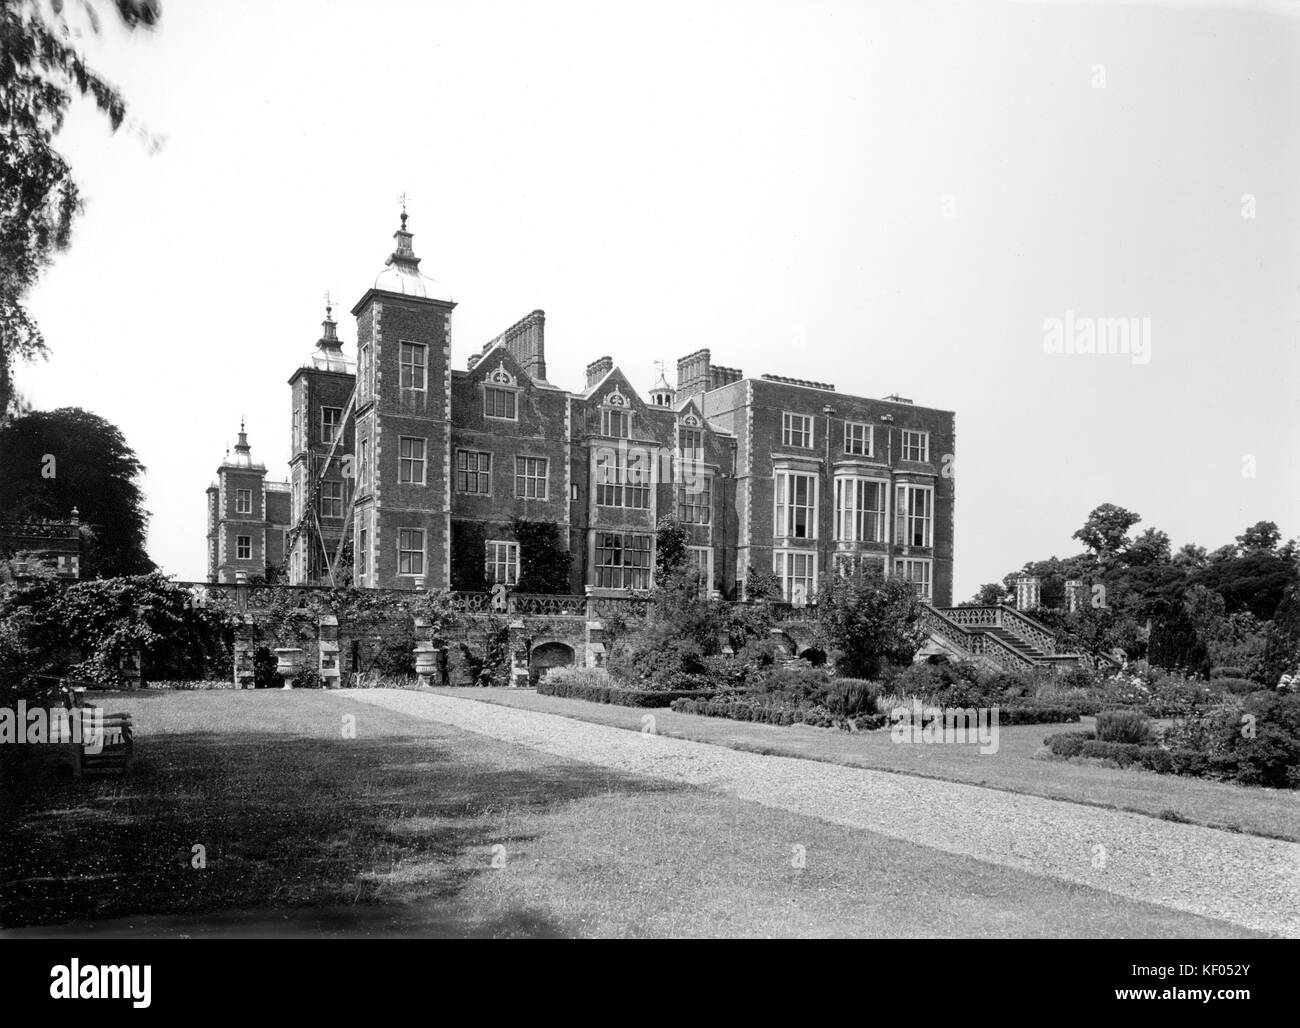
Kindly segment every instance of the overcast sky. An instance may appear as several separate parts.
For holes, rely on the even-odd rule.
[[[743,2],[575,3],[165,0],[160,29],[131,37],[112,26],[90,52],[129,100],[129,118],[166,142],[155,154],[129,126],[113,136],[91,111],[75,111],[61,140],[88,200],[72,244],[30,299],[53,354],[47,364],[18,369],[18,385],[38,408],[80,405],[119,425],[146,465],[151,555],[168,573],[195,580],[205,576],[204,491],[245,414],[254,454],[283,479],[289,449],[289,376],[319,335],[324,290],[340,298],[340,333],[352,355],[356,323],[346,314],[384,264],[404,190],[421,265],[456,297],[454,364],[533,308],[546,310],[549,378],[576,390],[586,363],[605,353],[648,388],[654,367],[707,345],[719,364],[833,382],[845,393],[903,396],[957,413],[956,600],[1029,560],[1080,551],[1070,534],[1104,501],[1129,507],[1182,543],[1219,546],[1262,518],[1300,535],[1297,426],[1300,302],[1300,20],[1284,5],[1183,5]],[[1150,318],[1150,357],[1045,353],[1045,324],[1074,318]]]

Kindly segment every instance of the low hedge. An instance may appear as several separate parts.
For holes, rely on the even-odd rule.
[[[645,708],[657,708],[668,707],[679,699],[703,699],[713,696],[713,690],[666,691],[630,689],[611,684],[605,685],[583,682],[568,681],[558,677],[546,676],[538,681],[537,694],[584,700],[590,702]]]
[[[1193,777],[1234,777],[1235,762],[1221,757],[1213,757],[1197,751],[1182,748],[1166,749],[1157,745],[1103,741],[1096,739],[1095,733],[1081,731],[1054,734],[1043,740],[1054,756],[1065,758],[1080,757],[1115,761],[1121,768],[1136,765],[1152,772]]]
[[[880,714],[863,714],[850,718],[835,714],[821,706],[801,708],[783,704],[772,704],[738,697],[704,699],[682,698],[671,703],[672,711],[710,717],[722,717],[734,720],[783,726],[803,724],[813,727],[837,727],[847,730],[871,730],[884,727],[888,724],[888,717]]]

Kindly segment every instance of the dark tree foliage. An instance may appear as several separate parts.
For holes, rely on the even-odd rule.
[[[1203,675],[1209,675],[1210,665],[1207,647],[1197,632],[1196,626],[1184,609],[1179,607],[1156,619],[1153,623],[1148,644],[1148,661],[1154,666],[1172,670],[1176,669]]]
[[[1286,590],[1266,633],[1263,674],[1265,683],[1276,684],[1284,674],[1289,675],[1300,673],[1300,584],[1292,583]]]
[[[1297,581],[1298,575],[1295,563],[1277,554],[1261,549],[1245,553],[1241,556],[1214,562],[1196,573],[1191,580],[1192,584],[1202,584],[1223,595],[1228,614],[1247,609],[1261,620],[1269,620],[1273,618],[1288,586]]]
[[[485,548],[486,536],[483,526],[477,522],[453,520],[451,526],[450,585],[454,592],[481,592],[487,589],[485,569]]]
[[[672,577],[683,572],[687,564],[689,536],[688,530],[673,516],[664,516],[659,519],[656,528],[656,547],[654,581],[657,586],[663,586]]]
[[[77,507],[83,527],[82,578],[145,574],[155,568],[144,550],[148,516],[137,480],[145,469],[117,427],[102,418],[80,408],[63,408],[47,412],[32,412],[0,426],[0,517],[18,520],[68,518]]]
[[[91,32],[99,32],[99,16],[94,2],[67,4],[62,0],[0,0],[0,173],[0,419],[10,411],[13,401],[12,370],[15,360],[31,360],[46,354],[45,340],[23,301],[54,253],[68,247],[73,219],[82,207],[69,164],[53,145],[74,95],[91,99],[116,132],[125,117],[125,102],[114,88],[87,65],[74,44],[82,15]],[[112,6],[126,28],[153,27],[160,15],[159,0],[114,0]]]
[[[519,546],[519,579],[515,589],[523,593],[565,595],[570,592],[571,553],[563,544],[559,526],[552,521],[532,521],[516,517],[511,522],[512,533]]]

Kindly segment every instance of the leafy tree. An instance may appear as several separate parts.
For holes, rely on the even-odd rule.
[[[745,582],[745,597],[752,601],[781,599],[783,592],[780,578],[772,571],[750,565],[747,570]]]
[[[878,570],[872,569],[845,576],[831,573],[824,576],[818,593],[817,618],[819,636],[827,651],[838,651],[837,669],[846,676],[869,679],[877,678],[885,664],[905,664],[910,662],[926,634],[919,624],[921,606],[913,586],[901,578],[884,578]]]
[[[675,517],[665,516],[660,518],[656,526],[656,550],[654,580],[656,585],[661,587],[673,576],[681,573],[687,568],[689,532]]]
[[[976,594],[966,605],[977,606],[988,606],[997,605],[1005,596],[1007,591],[1001,583],[986,583],[980,586]]]
[[[1127,531],[1142,519],[1139,514],[1110,503],[1106,503],[1094,508],[1083,526],[1072,537],[1078,539],[1100,559],[1104,560],[1119,553],[1127,543]]]
[[[116,132],[125,118],[125,101],[111,85],[88,66],[74,44],[81,31],[69,19],[64,0],[6,0],[0,7],[0,132],[6,143],[0,150],[0,326],[0,419],[12,409],[12,370],[15,360],[31,360],[47,354],[45,340],[23,301],[55,253],[68,247],[73,219],[81,209],[80,196],[69,165],[53,145],[74,95],[91,99]],[[160,14],[159,0],[112,0],[121,23],[129,29],[155,26]],[[87,0],[74,9],[84,13],[92,31],[97,33],[101,24],[95,5]]]
[[[1264,552],[1271,553],[1276,550],[1281,539],[1281,534],[1275,522],[1269,521],[1259,521],[1245,530],[1243,534],[1236,537],[1237,545],[1242,553]]]
[[[1124,559],[1129,565],[1142,567],[1171,563],[1171,549],[1169,536],[1163,531],[1153,528],[1148,528],[1131,541],[1123,552]]]
[[[513,517],[511,524],[512,532],[520,547],[519,579],[516,588],[519,592],[552,595],[567,595],[570,591],[571,554],[562,543],[559,526],[552,521],[534,521]]]
[[[1172,562],[1177,566],[1193,570],[1205,567],[1208,562],[1208,556],[1206,548],[1192,543],[1186,543],[1172,556]]]
[[[148,573],[155,568],[144,550],[148,515],[137,479],[145,469],[119,429],[101,417],[80,408],[63,408],[47,412],[32,412],[0,426],[0,516],[14,520],[66,519],[76,507],[83,526],[82,578]]]

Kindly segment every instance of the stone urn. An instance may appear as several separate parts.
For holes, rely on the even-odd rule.
[[[303,659],[303,652],[301,648],[292,647],[274,649],[277,660],[277,672],[284,680],[283,689],[288,690],[292,688],[292,681],[301,671]]]
[[[433,642],[422,641],[415,644],[414,651],[415,670],[420,687],[428,687],[433,685],[438,674],[438,649]]]

